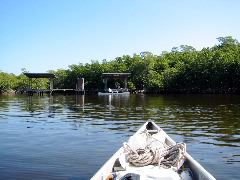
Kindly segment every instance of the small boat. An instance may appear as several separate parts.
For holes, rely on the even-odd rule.
[[[98,95],[130,95],[130,92],[119,92],[115,91],[117,92],[110,92],[112,93],[108,92],[98,92]]]
[[[101,92],[98,92],[98,95],[130,95],[130,92],[128,90],[124,89],[112,89],[108,88],[111,90],[105,90]]]
[[[92,180],[113,180],[117,179],[122,180],[126,180],[130,179],[137,180],[147,179],[151,180],[156,179],[187,180],[195,179],[199,180],[203,179],[210,180],[215,180],[215,178],[207,171],[195,160],[186,152],[186,145],[183,143],[177,143],[173,140],[157,125],[153,121],[148,121],[132,136],[129,139],[127,143],[124,143],[122,147],[101,167],[91,179]]]

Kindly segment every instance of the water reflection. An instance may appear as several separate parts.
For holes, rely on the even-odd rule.
[[[231,97],[217,96],[178,96],[161,96],[156,97],[142,95],[136,96],[120,96],[112,95],[87,97],[85,104],[85,95],[83,96],[54,96],[42,98],[40,97],[27,97],[27,101],[23,101],[21,104],[23,110],[27,110],[31,116],[39,117],[40,116],[46,116],[52,118],[60,114],[65,120],[74,119],[75,123],[80,122],[76,119],[86,118],[85,119],[94,125],[103,125],[110,122],[112,126],[116,124],[116,127],[112,127],[108,130],[118,129],[120,124],[126,124],[129,126],[136,126],[149,119],[155,120],[160,123],[162,127],[170,131],[171,134],[180,135],[186,137],[210,137],[216,141],[207,142],[203,141],[201,143],[208,143],[220,146],[239,146],[240,138],[238,137],[240,125],[239,101]]]
[[[85,100],[85,95],[77,95],[79,96],[75,96],[76,100],[76,107],[79,107],[79,110],[84,112]]]
[[[30,171],[34,178],[34,174],[29,168],[35,165],[38,170],[43,173],[44,172],[52,178],[59,178],[54,172],[63,171],[64,176],[69,177],[73,174],[88,179],[114,151],[148,119],[152,119],[158,124],[172,137],[177,141],[185,141],[188,145],[188,151],[213,174],[220,179],[230,177],[234,179],[236,175],[240,175],[236,169],[240,164],[240,154],[239,149],[240,135],[240,96],[190,95],[156,96],[139,95],[123,96],[87,96],[82,96],[46,96],[42,97],[36,96],[1,96],[0,99],[0,141],[1,145],[0,154],[0,159],[7,157],[9,158],[17,156],[21,157],[19,166],[13,163],[13,165],[7,163],[7,160],[0,162],[0,167],[17,168],[23,167],[22,172]],[[52,160],[46,163],[37,161],[39,154],[44,157],[47,157]],[[74,169],[68,169],[64,171],[65,164],[69,164]],[[49,171],[42,169],[41,165],[49,168]],[[63,162],[60,158],[61,155],[66,157]],[[59,151],[62,153],[54,155],[54,151]],[[92,152],[91,159],[86,152]],[[36,161],[41,164],[31,164],[32,161]],[[0,174],[7,173],[0,168]],[[83,160],[86,164],[80,165]],[[57,167],[52,164],[61,164]],[[29,162],[29,166],[23,164]],[[44,176],[40,172],[40,178]],[[33,152],[32,146],[36,147]],[[78,160],[73,162],[73,158]]]

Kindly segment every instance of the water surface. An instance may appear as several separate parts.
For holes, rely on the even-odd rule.
[[[240,179],[240,96],[220,95],[166,95],[160,96],[132,95],[128,97],[116,96],[46,96],[42,97],[36,96],[31,97],[25,96],[0,96],[0,179],[89,179],[101,166],[145,121],[149,119],[153,120],[165,130],[175,141],[182,141],[186,143],[188,152],[218,179]]]

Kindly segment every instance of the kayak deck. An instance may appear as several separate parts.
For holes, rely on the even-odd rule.
[[[180,179],[184,179],[188,180],[193,179],[216,179],[209,173],[196,161],[187,153],[185,153],[185,161],[181,165],[179,169],[169,168],[164,168],[156,164],[151,164],[141,167],[137,167],[130,163],[126,159],[126,147],[123,146],[108,160],[92,178],[92,180],[99,179],[134,179],[138,180],[145,179],[171,179],[175,180]],[[153,122],[146,122],[133,136],[129,138],[128,144],[132,146],[139,146],[139,144],[144,143],[144,132],[148,132],[156,139],[160,142],[162,142],[167,145],[171,146],[176,144],[164,131]]]

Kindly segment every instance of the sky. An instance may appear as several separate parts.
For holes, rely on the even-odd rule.
[[[200,50],[204,47],[211,47],[218,44],[217,37],[231,36],[240,41],[240,0],[100,0],[0,0],[0,71],[9,73],[20,74],[23,68],[30,72],[47,72],[48,70],[67,69],[71,64],[90,63],[92,59],[100,62],[104,59],[110,60],[123,55],[129,55],[138,54],[143,51],[149,51],[158,56],[163,51],[171,51],[172,47],[176,47],[182,45],[190,45]]]

